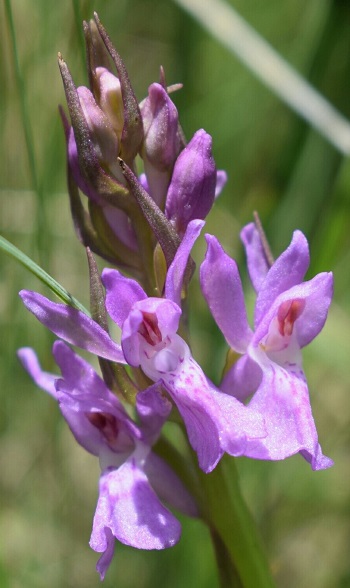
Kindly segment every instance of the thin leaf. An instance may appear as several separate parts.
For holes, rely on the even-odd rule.
[[[205,11],[202,0],[173,0],[181,7],[192,15],[206,30],[232,53],[277,96],[311,125],[341,152],[348,155],[350,151],[350,123],[345,117],[295,70],[263,37],[240,16],[233,6],[223,0],[206,0]]]
[[[17,41],[15,27],[12,10],[11,1],[5,0],[5,11],[11,42],[13,55],[15,78],[20,107],[20,110],[30,171],[31,176],[32,186],[37,198],[37,245],[42,263],[47,262],[47,242],[50,242],[46,237],[47,230],[46,229],[47,225],[45,211],[45,203],[43,190],[38,177],[34,146],[34,142],[27,100],[27,96],[26,87],[20,66],[19,57],[17,49]]]
[[[71,306],[76,309],[81,311],[90,317],[89,311],[62,286],[53,278],[25,254],[3,237],[0,235],[0,248],[19,262],[34,275],[52,291],[56,294],[59,299],[66,304]]]

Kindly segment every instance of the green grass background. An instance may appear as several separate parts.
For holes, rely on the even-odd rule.
[[[56,105],[65,101],[55,56],[59,50],[67,60],[77,85],[86,84],[80,22],[97,10],[127,66],[138,98],[143,99],[151,82],[157,80],[159,64],[164,65],[168,83],[183,82],[185,88],[174,97],[188,139],[201,126],[212,134],[217,166],[227,170],[230,181],[208,219],[206,230],[219,235],[223,244],[239,261],[246,281],[239,231],[258,209],[276,256],[289,243],[293,229],[302,229],[309,239],[312,259],[309,278],[319,271],[334,270],[335,296],[327,325],[320,337],[304,353],[304,365],[308,378],[314,414],[324,452],[335,460],[334,469],[314,473],[298,455],[279,464],[237,459],[243,490],[263,537],[277,584],[283,588],[350,588],[350,294],[350,162],[286,107],[231,55],[170,0],[13,0],[0,3],[0,233],[33,258],[84,303],[88,305],[88,283],[84,252],[75,237],[69,215],[65,181],[65,146]],[[23,287],[48,292],[24,269],[0,251],[0,587],[5,588],[84,588],[100,585],[94,567],[98,556],[87,547],[97,494],[98,463],[76,445],[53,400],[36,389],[15,359],[18,346],[35,346],[46,369],[55,369],[49,353],[53,337],[24,310],[16,293]],[[230,0],[233,6],[289,61],[350,119],[350,3],[342,0]],[[183,540],[173,549],[158,553],[139,552],[117,544],[116,556],[105,581],[105,587],[217,588],[218,582],[208,531],[201,523],[183,518]],[[194,282],[192,289],[192,342],[195,355],[212,379],[217,380],[223,365],[226,349]],[[20,75],[18,79],[8,8],[11,3]],[[199,262],[204,252],[203,238],[195,251]]]

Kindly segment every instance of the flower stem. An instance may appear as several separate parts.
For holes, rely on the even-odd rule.
[[[240,490],[238,474],[232,457],[225,455],[216,467],[210,474],[206,474],[197,467],[197,459],[195,454],[189,446],[186,458],[178,452],[168,440],[162,437],[158,442],[155,448],[158,454],[164,458],[179,476],[196,501],[199,509],[199,516],[208,526],[210,531],[218,568],[218,574],[222,588],[274,588],[275,586],[264,549],[255,523],[243,498]]]
[[[210,531],[213,545],[215,552],[218,569],[218,572],[222,588],[242,588],[242,584],[238,572],[231,559],[227,549],[220,536],[213,527]]]
[[[226,588],[273,588],[274,584],[266,557],[254,522],[240,492],[238,475],[234,465],[234,460],[225,456],[211,474],[200,473],[201,490],[205,501],[201,508],[205,508],[203,515],[210,528],[217,559],[222,586]]]

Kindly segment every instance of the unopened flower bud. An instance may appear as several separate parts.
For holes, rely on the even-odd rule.
[[[179,142],[177,133],[178,123],[178,115],[176,107],[169,97],[165,89],[159,83],[154,83],[149,87],[148,96],[141,105],[141,109],[144,131],[144,138],[142,150],[142,156],[151,164],[156,168],[162,171],[166,170],[172,167],[179,152]]]
[[[179,235],[183,235],[189,222],[194,219],[205,219],[213,204],[215,196],[217,172],[211,149],[212,143],[211,136],[202,129],[196,132],[192,139],[178,157],[174,169],[166,200],[166,206],[165,210],[167,218],[173,223]]]
[[[109,165],[115,163],[118,156],[119,146],[118,139],[106,115],[97,104],[92,93],[88,88],[82,86],[77,89],[80,102],[91,136],[98,158],[100,162]]]
[[[107,34],[96,15],[95,23],[86,24],[84,29],[87,46],[89,82],[91,90],[85,87],[76,88],[68,67],[59,53],[58,60],[63,82],[71,121],[71,126],[63,113],[62,115],[67,144],[68,168],[68,181],[72,215],[77,234],[83,244],[108,261],[127,270],[130,274],[139,276],[142,272],[136,234],[142,218],[138,205],[130,195],[118,161],[119,155],[129,162],[131,169],[135,167],[134,159],[140,149],[143,136],[142,120],[138,104],[130,83],[126,69],[119,55],[113,47]],[[154,255],[150,235],[145,247],[149,260]],[[80,199],[79,189],[89,198],[88,211],[83,205]],[[109,54],[117,69],[118,77],[114,76],[109,70]],[[143,283],[148,284],[146,276]]]
[[[109,122],[113,128],[119,140],[120,140],[124,123],[123,103],[122,98],[121,87],[119,79],[104,67],[97,67],[95,72],[99,95],[98,104],[107,117]]]
[[[165,198],[170,181],[172,169],[177,156],[180,150],[180,144],[178,134],[178,114],[175,106],[169,97],[165,89],[159,83],[154,83],[149,87],[148,96],[141,104],[141,110],[143,122],[144,134],[144,138],[141,152],[148,181],[150,193],[159,206],[163,207]]]

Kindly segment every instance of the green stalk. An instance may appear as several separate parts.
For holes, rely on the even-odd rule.
[[[201,493],[204,501],[202,505],[203,515],[211,531],[223,588],[271,588],[275,586],[263,547],[256,526],[241,494],[238,477],[233,458],[225,455],[212,473],[208,474],[200,473]]]
[[[154,449],[171,467],[179,476],[196,501],[199,511],[198,515],[209,527],[216,558],[220,583],[222,588],[274,588],[275,584],[273,580],[266,555],[256,525],[240,491],[238,474],[235,467],[234,459],[226,454],[218,464],[213,472],[206,474],[199,469],[196,455],[188,444],[186,454],[180,454],[170,441],[162,436],[156,445]],[[188,439],[182,427],[184,439]]]
[[[214,528],[210,528],[212,542],[215,552],[220,582],[222,588],[242,588],[242,584],[239,575],[235,566],[231,559],[228,551],[220,536]]]

